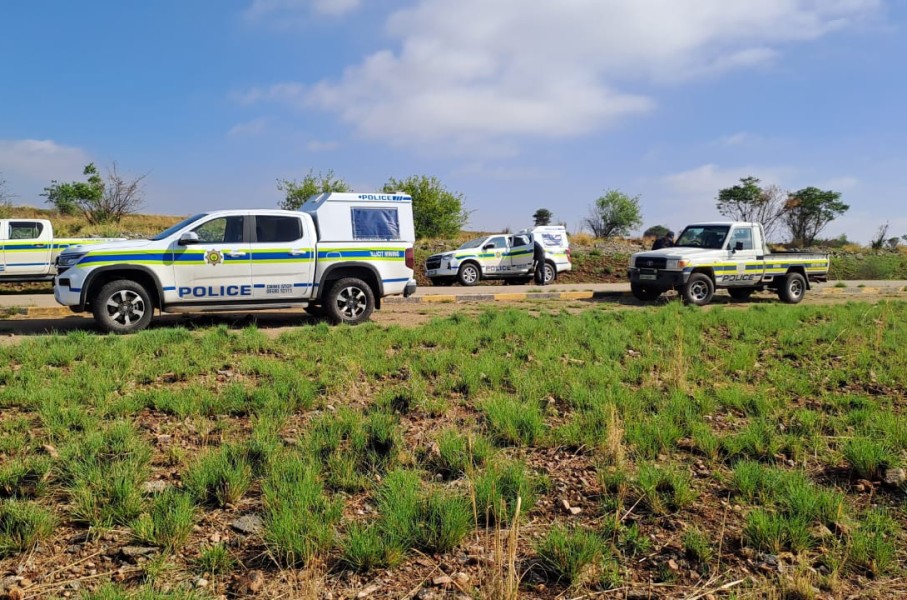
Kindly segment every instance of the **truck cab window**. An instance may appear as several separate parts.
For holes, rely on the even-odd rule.
[[[743,250],[754,250],[752,228],[747,227],[745,228],[739,228],[734,231],[730,247],[735,248],[737,243],[741,241]]]
[[[213,219],[197,227],[193,230],[198,236],[200,241],[204,243],[241,243],[243,240],[243,216],[230,216]]]
[[[484,245],[486,248],[503,249],[507,247],[507,242],[505,237],[501,236],[497,236],[488,240]]]
[[[36,222],[10,222],[9,227],[9,239],[14,240],[35,239],[39,238],[43,230],[43,224]]]
[[[270,215],[260,215],[255,218],[256,241],[259,243],[275,243],[296,241],[303,237],[300,219],[295,217],[278,216]]]

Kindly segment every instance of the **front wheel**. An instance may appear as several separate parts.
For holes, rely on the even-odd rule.
[[[323,304],[326,315],[334,323],[340,323],[357,324],[368,320],[374,310],[375,304],[374,294],[370,286],[360,279],[351,277],[339,280],[331,287]]]
[[[781,286],[778,291],[779,297],[783,302],[794,304],[798,303],[802,300],[806,290],[806,281],[802,274],[796,273],[789,273],[784,278]]]
[[[466,286],[474,286],[481,280],[481,275],[478,266],[474,263],[466,263],[459,268],[458,275],[458,280],[461,285]]]
[[[701,306],[708,304],[711,300],[714,293],[714,285],[710,277],[703,273],[693,273],[689,278],[682,291],[683,303]]]
[[[140,331],[148,326],[153,316],[153,307],[148,292],[140,283],[130,280],[115,280],[105,284],[91,302],[91,308],[95,319],[102,331],[120,334],[126,334]]]
[[[659,290],[646,287],[646,286],[635,283],[631,283],[631,291],[634,297],[641,301],[652,301],[657,299],[661,296],[662,292]]]

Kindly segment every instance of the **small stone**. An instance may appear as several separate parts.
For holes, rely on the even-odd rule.
[[[221,542],[221,535],[218,533],[214,533],[209,537],[209,541],[214,544],[217,544]]]
[[[576,515],[580,514],[583,510],[579,507],[570,507],[569,510],[570,514],[575,516]]]
[[[376,592],[380,587],[376,584],[372,584],[363,589],[357,593],[356,598],[359,599],[365,598]]]
[[[261,518],[255,515],[245,515],[231,522],[230,526],[238,532],[248,535],[254,535],[260,533],[263,527],[263,522]]]
[[[812,528],[810,532],[815,538],[820,539],[826,539],[834,536],[833,532],[829,528],[821,524],[819,524]]]
[[[672,571],[677,571],[679,570],[679,566],[675,560],[673,559],[669,559],[667,563],[668,568]]]
[[[254,570],[249,573],[249,581],[247,587],[250,593],[256,594],[260,592],[264,586],[265,580],[263,572],[259,570]]]
[[[565,498],[561,500],[561,504],[562,508],[566,511],[570,510],[571,506],[569,502],[566,498]]]
[[[143,492],[147,494],[155,495],[164,492],[169,486],[168,482],[161,480],[154,480],[152,481],[148,481],[143,484]]]
[[[866,489],[864,485],[860,483],[858,483],[853,485],[853,489],[855,492],[862,493],[866,491]]]
[[[447,575],[444,575],[433,578],[433,585],[438,586],[442,586],[447,587],[453,583],[453,579]]]
[[[889,468],[884,471],[883,480],[887,486],[900,486],[907,482],[907,474],[903,468]]]
[[[151,555],[157,552],[157,548],[152,547],[132,546],[125,546],[119,550],[123,556],[130,558],[134,558]]]
[[[203,578],[198,578],[195,582],[195,587],[201,589],[208,588],[206,587],[210,584],[208,580]]]
[[[43,444],[42,448],[51,458],[55,460],[59,458],[59,453],[56,448],[52,445],[48,444]]]
[[[459,572],[454,575],[454,579],[458,584],[462,585],[466,585],[469,583],[470,579],[469,575],[463,572]]]

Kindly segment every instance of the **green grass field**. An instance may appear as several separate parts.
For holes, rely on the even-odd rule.
[[[252,593],[268,597],[354,597],[363,590],[375,598],[475,597],[485,599],[619,597],[632,591],[658,597],[903,597],[906,517],[902,466],[907,448],[907,303],[822,306],[761,305],[700,310],[675,304],[639,310],[594,305],[579,314],[492,308],[474,318],[457,315],[412,328],[303,326],[274,338],[258,328],[154,329],[129,337],[105,337],[86,332],[27,340],[0,348],[0,580],[20,598],[187,598]],[[233,521],[252,514],[256,526],[240,534]]]

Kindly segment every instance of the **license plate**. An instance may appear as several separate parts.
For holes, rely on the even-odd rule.
[[[433,276],[437,274],[438,273],[438,269],[431,269],[433,270],[428,270],[427,273],[428,276]]]
[[[655,280],[658,276],[654,274],[640,274],[639,277],[640,280]]]

